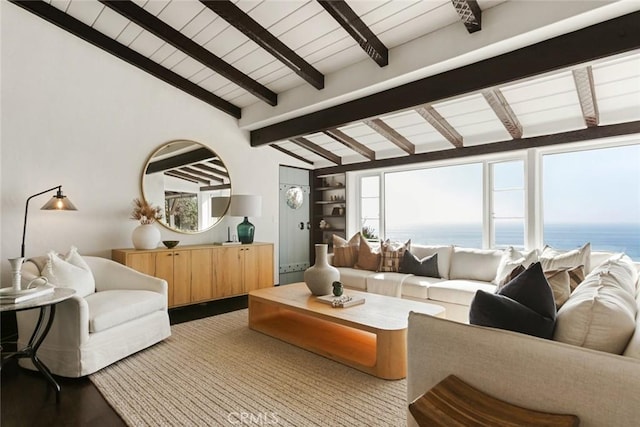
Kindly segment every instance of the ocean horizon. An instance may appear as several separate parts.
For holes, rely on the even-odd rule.
[[[624,252],[635,261],[640,261],[640,224],[622,224],[598,223],[596,224],[545,224],[544,229],[544,244],[563,250],[570,250],[581,246],[589,241],[593,251]],[[387,228],[386,233],[391,240],[405,241],[411,239],[412,243],[429,245],[442,244],[452,244],[465,247],[482,248],[482,224],[441,224],[428,226],[422,225]],[[515,225],[502,225],[496,232],[495,246],[499,248],[510,246],[524,248],[523,226]]]

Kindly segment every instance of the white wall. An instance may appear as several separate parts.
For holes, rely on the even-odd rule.
[[[250,219],[256,225],[256,241],[278,242],[278,167],[279,163],[304,166],[269,147],[250,148],[247,133],[239,130],[235,119],[8,2],[1,1],[1,10],[1,162],[0,169],[1,199],[1,234],[2,284],[10,283],[7,258],[19,256],[25,201],[28,196],[53,186],[62,185],[64,191],[78,208],[78,212],[52,212],[39,209],[54,193],[37,197],[30,202],[26,247],[27,256],[41,255],[52,249],[65,253],[71,245],[77,246],[82,254],[110,257],[111,248],[131,247],[131,233],[138,223],[129,219],[133,198],[141,197],[140,182],[142,169],[149,155],[163,143],[176,139],[188,139],[200,142],[219,154],[229,169],[233,193],[261,194],[263,202],[262,217]],[[163,239],[178,239],[183,244],[209,243],[226,239],[226,226],[231,225],[232,231],[242,218],[227,218],[210,232],[193,235],[179,234],[160,226]]]

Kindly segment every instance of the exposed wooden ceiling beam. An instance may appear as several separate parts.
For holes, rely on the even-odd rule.
[[[169,170],[164,172],[164,176],[165,175],[188,181],[193,183],[200,184],[208,184],[208,182],[207,181],[197,177],[181,172],[177,170]]]
[[[403,136],[380,119],[372,119],[370,120],[365,120],[364,123],[394,144],[404,151],[409,154],[415,154],[415,145],[408,140]]]
[[[503,124],[505,128],[514,139],[518,139],[522,137],[523,133],[523,128],[517,117],[499,89],[495,88],[483,92],[483,96]]]
[[[320,4],[351,36],[372,59],[381,67],[388,65],[388,49],[351,8],[344,0],[317,0]]]
[[[439,114],[431,105],[428,105],[417,108],[415,111],[419,114],[446,139],[453,145],[458,148],[463,147],[463,137],[448,123],[446,119]]]
[[[454,7],[469,33],[473,33],[481,30],[481,10],[476,0],[451,0]]]
[[[599,122],[599,114],[597,101],[595,95],[594,81],[592,67],[588,66],[583,68],[573,70],[573,76],[580,102],[581,108],[585,122],[588,127],[598,126]]]
[[[269,144],[270,147],[275,149],[289,156],[306,163],[312,165],[315,163],[311,161],[288,150],[275,144]]]
[[[608,56],[640,48],[640,11],[629,14],[484,60],[409,83],[378,93],[251,131],[251,146],[257,146],[342,126],[351,123],[424,104],[429,104],[452,97],[475,92],[514,81]]]
[[[303,137],[299,137],[290,139],[290,141],[318,155],[338,165],[342,165],[342,161],[340,157],[312,142]]]
[[[224,178],[229,178],[229,174],[226,170],[222,170],[208,166],[204,164],[198,163],[200,164],[196,164],[192,165],[193,167],[215,174]]]
[[[200,100],[238,119],[242,116],[240,108],[171,71],[133,50],[123,45],[44,1],[27,1],[9,0],[13,3],[49,22],[140,69]]]
[[[204,5],[235,27],[306,81],[317,89],[324,89],[324,75],[307,62],[238,7],[234,3],[229,0],[200,0]]]
[[[207,148],[203,147],[194,150],[179,154],[149,163],[145,171],[145,174],[149,174],[185,166],[210,159],[212,156],[212,152]]]
[[[330,129],[324,132],[324,133],[359,154],[370,160],[375,160],[376,156],[375,152],[353,138],[338,129]]]
[[[179,170],[192,175],[201,177],[207,181],[208,184],[211,181],[218,181],[220,182],[224,180],[220,177],[216,176],[212,174],[206,173],[201,170],[198,170],[191,167],[184,167],[179,169]]]
[[[272,106],[277,105],[277,94],[256,81],[252,79],[211,52],[161,20],[141,7],[130,1],[99,0],[99,1],[133,22],[139,25],[156,36],[195,59],[222,76],[246,90],[258,98]]]
[[[217,185],[203,186],[198,189],[201,191],[214,191],[218,190],[231,189],[231,184],[219,184]]]
[[[463,147],[458,149],[449,149],[432,152],[419,153],[412,156],[406,156],[365,162],[353,163],[346,165],[315,169],[313,172],[314,176],[389,167],[412,164],[489,154],[568,143],[599,139],[608,137],[640,133],[640,120],[619,124],[594,127],[554,134],[518,139],[512,139],[501,142]]]

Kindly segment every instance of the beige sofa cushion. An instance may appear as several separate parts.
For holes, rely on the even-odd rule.
[[[374,273],[368,270],[360,270],[352,268],[341,267],[337,267],[340,273],[340,280],[343,284],[345,286],[349,288],[366,291],[366,278]]]
[[[489,293],[493,293],[497,287],[489,282],[470,280],[449,280],[431,284],[428,291],[429,295],[429,299],[436,301],[440,301],[469,306],[475,295],[477,290],[482,290]]]
[[[502,257],[502,250],[490,250],[455,247],[451,259],[451,265],[449,275],[450,279],[476,280],[477,281],[491,282],[495,279],[498,266]]]
[[[612,258],[592,271],[576,289],[571,296],[558,312],[554,340],[592,349],[620,354],[624,351],[636,328],[636,319],[638,307],[635,298],[635,287],[634,274],[631,269],[635,270],[628,260],[620,256]]]
[[[429,299],[429,289],[431,285],[446,281],[446,279],[423,276],[418,276],[413,275],[406,277],[402,284],[402,296],[410,298],[421,299]]]
[[[625,350],[623,354],[625,356],[632,357],[636,359],[640,359],[640,327],[638,326],[640,323],[640,293],[638,293],[636,300],[638,312],[636,318],[636,328],[634,333],[629,341]]]
[[[532,264],[538,261],[538,250],[533,250],[526,252],[521,252],[510,246],[504,250],[497,268],[496,274],[492,282],[497,285],[503,285],[507,283],[512,271],[520,266],[527,268]]]
[[[449,274],[452,252],[453,254],[453,245],[432,245],[434,246],[412,244],[411,251],[417,258],[422,259],[437,253],[438,255],[438,271],[441,277],[445,279],[449,279]]]

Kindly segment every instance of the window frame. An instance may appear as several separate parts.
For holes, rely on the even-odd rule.
[[[482,246],[486,249],[496,248],[493,234],[492,203],[492,187],[491,164],[513,161],[523,161],[524,172],[524,250],[540,249],[543,241],[543,171],[542,167],[544,155],[577,152],[596,149],[611,148],[633,145],[640,145],[640,134],[606,138],[599,140],[582,141],[543,147],[529,148],[507,152],[420,163],[409,165],[367,170],[360,172],[347,172],[356,188],[353,192],[356,204],[355,221],[349,221],[357,227],[360,226],[361,210],[361,177],[379,176],[380,194],[380,223],[379,238],[386,239],[385,202],[385,174],[390,173],[480,163],[483,169],[483,227]],[[350,236],[358,230],[348,230]]]

